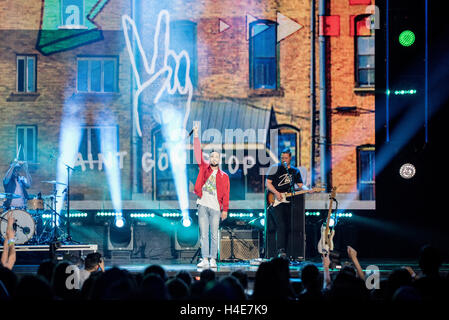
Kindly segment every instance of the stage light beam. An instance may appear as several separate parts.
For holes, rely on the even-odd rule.
[[[81,114],[83,110],[83,103],[67,100],[64,106],[63,114],[60,128],[61,128],[59,140],[59,156],[57,162],[57,168],[56,181],[63,183],[67,183],[68,179],[68,175],[67,166],[74,167],[77,158],[78,152],[82,137],[82,130],[81,128],[84,123],[83,118]],[[56,186],[57,196],[62,196],[67,186],[59,184]],[[59,215],[64,203],[63,198],[56,198],[61,199],[56,202],[56,211]],[[56,224],[59,225],[59,217],[57,215]]]

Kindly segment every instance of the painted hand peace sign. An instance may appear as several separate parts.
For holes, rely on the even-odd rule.
[[[179,122],[180,129],[184,133],[190,110],[190,106],[193,93],[193,86],[190,77],[190,59],[188,54],[185,50],[181,50],[179,54],[172,50],[169,45],[170,39],[170,19],[168,11],[162,10],[158,15],[153,44],[152,62],[148,64],[147,55],[143,48],[141,40],[135,23],[133,19],[126,15],[122,16],[122,24],[126,43],[138,89],[135,93],[133,108],[135,122],[138,135],[142,136],[138,106],[139,98],[146,107],[153,108],[153,115],[161,122],[166,122],[174,111],[178,111],[183,115]],[[164,93],[171,95],[177,94],[183,98],[175,107],[175,110],[167,110],[165,106],[157,105]],[[137,63],[131,43],[130,36],[130,31],[134,37],[137,49],[142,60],[143,69],[140,73],[137,67]],[[179,79],[179,70],[181,65],[185,67],[185,79]],[[184,82],[184,86],[180,85]],[[185,63],[181,60],[184,59]]]

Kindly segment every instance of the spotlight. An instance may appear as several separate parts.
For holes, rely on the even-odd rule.
[[[188,227],[190,227],[192,223],[192,221],[190,217],[184,217],[182,220],[182,225],[187,228]]]
[[[406,30],[402,32],[401,33],[399,36],[399,41],[402,46],[407,47],[411,46],[415,41],[415,35],[413,31],[409,30]]]
[[[116,216],[114,223],[117,228],[122,228],[125,224],[125,219],[121,216]]]
[[[415,176],[416,170],[416,169],[414,165],[410,163],[406,163],[402,165],[399,171],[401,177],[405,179],[410,179]]]

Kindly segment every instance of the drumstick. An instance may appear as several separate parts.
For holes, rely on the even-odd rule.
[[[14,160],[16,163],[18,161],[18,157],[19,157],[22,146],[20,143],[18,151]]]

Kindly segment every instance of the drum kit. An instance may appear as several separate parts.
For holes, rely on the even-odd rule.
[[[62,195],[57,195],[57,185],[67,186],[67,184],[56,181],[43,181],[41,182],[53,185],[53,193],[48,195],[43,195],[39,192],[38,195],[29,195],[27,201],[26,207],[11,207],[5,212],[5,208],[0,206],[0,233],[5,239],[9,213],[13,215],[15,221],[13,225],[16,237],[16,244],[38,245],[45,244],[49,244],[57,240],[64,231],[59,227],[57,222],[58,218],[64,218],[56,210],[56,205],[59,199],[63,197]],[[21,198],[21,196],[13,193],[0,193],[0,199],[14,199]],[[50,219],[44,219],[44,215],[52,218]]]

